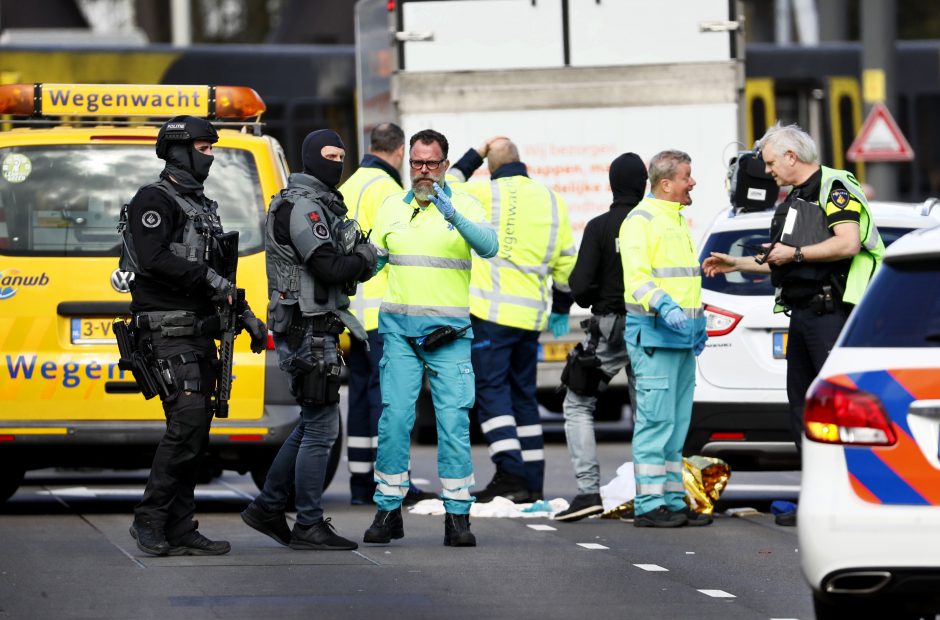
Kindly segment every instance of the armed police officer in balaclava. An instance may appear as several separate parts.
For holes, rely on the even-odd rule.
[[[237,239],[236,234],[223,232],[217,203],[205,195],[203,186],[213,162],[213,146],[219,134],[207,120],[190,116],[177,116],[164,124],[157,135],[156,154],[167,162],[159,181],[142,187],[121,214],[123,245],[120,269],[133,272],[131,340],[147,361],[146,369],[157,381],[166,419],[166,431],[157,446],[143,499],[135,508],[135,518],[130,530],[141,550],[151,555],[217,555],[229,552],[229,542],[209,540],[197,531],[194,496],[197,471],[208,443],[211,419],[218,410],[217,386],[228,377],[220,377],[215,340],[222,337],[222,315],[232,316],[234,302],[237,319],[229,332],[246,328],[250,333],[252,351],[260,354],[267,340],[265,325],[253,315],[232,284],[234,273],[220,274],[214,267],[223,264],[224,239]],[[237,240],[228,252],[237,253]]]
[[[280,367],[289,375],[291,392],[300,406],[300,419],[273,462],[260,495],[241,513],[247,525],[296,550],[353,550],[358,544],[338,535],[320,507],[330,452],[339,432],[339,394],[342,359],[338,351],[338,336],[347,328],[356,339],[366,342],[367,334],[359,322],[349,311],[349,295],[355,292],[357,282],[371,279],[376,267],[377,251],[361,232],[355,220],[347,219],[347,208],[337,188],[342,176],[345,148],[340,136],[330,130],[318,130],[307,135],[302,148],[303,173],[290,174],[287,187],[275,196],[269,208],[266,225],[266,258],[269,298],[268,321],[272,331]],[[296,492],[296,524],[289,529],[285,515],[292,485]]]

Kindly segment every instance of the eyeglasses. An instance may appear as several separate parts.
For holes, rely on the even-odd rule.
[[[421,170],[424,166],[430,171],[437,170],[445,160],[415,160],[413,159],[409,162],[412,169],[417,170]]]

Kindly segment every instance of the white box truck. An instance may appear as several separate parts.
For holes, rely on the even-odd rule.
[[[450,0],[358,0],[356,10],[360,151],[364,153],[372,126],[393,119],[409,134],[430,127],[446,135],[451,145],[451,161],[495,134],[509,136],[517,145],[530,174],[565,197],[578,244],[586,222],[608,209],[611,199],[608,174],[609,163],[622,152],[634,151],[647,160],[661,149],[676,148],[690,153],[696,185],[693,205],[685,212],[698,239],[719,211],[729,206],[725,184],[727,159],[739,149],[739,99],[743,89],[742,44],[735,0]],[[583,336],[578,324],[588,311],[573,307],[571,334],[559,341],[543,333],[538,382],[544,420],[560,420],[562,393],[556,390],[567,351]],[[624,379],[621,375],[601,397],[596,417],[599,429],[632,427]]]

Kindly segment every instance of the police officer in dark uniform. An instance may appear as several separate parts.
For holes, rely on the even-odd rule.
[[[305,137],[302,153],[304,172],[290,175],[287,187],[273,199],[268,212],[266,227],[266,253],[269,296],[268,321],[273,334],[280,367],[289,374],[291,392],[301,406],[299,422],[281,448],[270,469],[261,494],[241,513],[247,525],[296,550],[353,550],[359,545],[338,535],[321,508],[329,452],[339,433],[339,391],[342,360],[338,353],[338,335],[347,328],[357,340],[367,341],[367,333],[349,310],[349,295],[355,292],[357,283],[368,280],[376,269],[377,249],[362,235],[355,220],[347,219],[347,208],[337,188],[342,174],[345,149],[341,138],[332,130],[317,130]],[[288,527],[285,515],[292,486],[296,491],[297,520],[292,530]]]
[[[238,295],[230,282],[209,265],[220,250],[218,240],[223,233],[216,203],[204,195],[203,186],[213,162],[212,146],[219,138],[209,121],[191,116],[178,116],[165,123],[157,135],[156,154],[167,162],[158,182],[141,187],[122,215],[123,247],[121,268],[134,273],[131,308],[138,346],[149,350],[166,387],[160,394],[166,418],[166,431],[157,447],[143,499],[136,507],[131,532],[141,550],[151,555],[220,555],[231,550],[228,541],[211,541],[196,530],[194,492],[197,470],[208,443],[210,426],[216,404],[212,397],[218,380],[216,338],[220,336],[221,322],[217,308],[232,304]],[[250,333],[255,354],[265,349],[266,327],[242,301],[240,322]]]
[[[884,245],[873,220],[862,188],[851,173],[818,165],[816,144],[808,134],[795,125],[783,126],[778,124],[769,129],[759,143],[766,172],[772,175],[779,186],[793,186],[787,198],[776,210],[766,251],[756,257],[734,257],[715,252],[703,262],[705,276],[736,271],[770,273],[778,292],[775,310],[789,312],[790,320],[787,353],[787,387],[793,437],[799,451],[803,433],[803,407],[806,393],[834,345],[849,314],[881,262]]]

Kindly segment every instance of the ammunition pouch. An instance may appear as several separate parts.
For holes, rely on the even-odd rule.
[[[309,317],[303,317],[300,310],[299,305],[293,305],[293,315],[286,333],[286,339],[288,346],[291,350],[296,350],[307,333],[338,335],[345,331],[345,325],[340,317],[332,313],[328,313]]]
[[[581,322],[582,327],[587,329],[590,337],[587,345],[579,343],[568,353],[565,366],[562,372],[561,383],[576,394],[586,396],[596,396],[600,390],[600,384],[607,383],[612,379],[601,370],[602,361],[596,356],[596,348],[600,338],[600,330],[596,316]]]
[[[342,366],[338,363],[329,363],[324,360],[322,355],[315,355],[311,361],[297,356],[290,362],[292,391],[299,404],[303,406],[329,405],[338,403],[340,399],[340,391]],[[325,342],[323,338],[313,337],[313,350],[324,351]]]
[[[217,315],[201,319],[191,312],[185,311],[172,311],[170,312],[159,312],[137,313],[134,318],[134,324],[136,328],[146,331],[159,331],[163,337],[172,337],[203,336],[201,335],[217,336],[221,330],[221,318]]]

